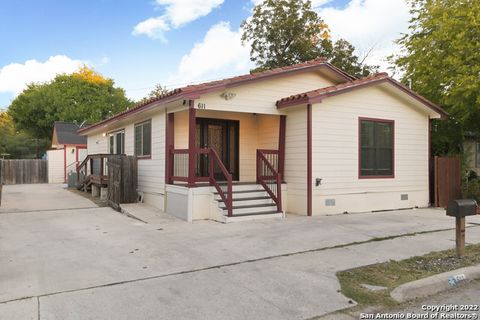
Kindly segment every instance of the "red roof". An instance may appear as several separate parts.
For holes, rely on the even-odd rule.
[[[389,77],[387,73],[379,73],[360,79],[315,90],[293,95],[279,100],[276,103],[278,109],[296,105],[322,102],[323,99],[340,94],[348,92],[354,89],[361,88],[384,82],[388,82],[422,103],[431,109],[439,113],[443,117],[447,117],[448,113],[442,109],[442,108],[416,93],[412,90],[393,79]]]
[[[181,99],[196,99],[200,94],[204,94],[215,90],[235,86],[247,82],[267,79],[276,76],[284,75],[293,72],[297,72],[321,67],[325,67],[336,73],[347,81],[354,81],[356,78],[328,63],[326,58],[319,58],[298,64],[269,70],[261,72],[242,75],[220,80],[193,85],[175,89],[157,98],[146,101],[120,113],[78,131],[80,133],[84,133],[89,130],[104,124],[127,117],[132,114],[137,113],[150,107],[159,102],[165,103]]]

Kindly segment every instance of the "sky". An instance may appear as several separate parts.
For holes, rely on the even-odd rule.
[[[143,97],[158,84],[172,88],[247,73],[254,66],[249,58],[249,48],[240,44],[241,22],[251,17],[253,6],[262,0],[84,0],[80,1],[50,0],[28,0],[18,1],[0,0],[0,109],[6,109],[11,102],[29,83],[49,81],[57,74],[73,72],[85,63],[103,75],[114,80],[116,85],[125,89],[128,97],[137,100]],[[380,65],[382,71],[387,71],[388,63],[384,58],[398,50],[393,41],[406,32],[410,16],[406,0],[312,0],[313,7],[329,26],[333,39],[343,38],[355,45],[358,55],[363,56],[372,49],[367,59],[368,63]]]

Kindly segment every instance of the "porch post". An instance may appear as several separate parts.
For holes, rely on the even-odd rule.
[[[312,105],[307,103],[307,215],[312,217]]]
[[[286,134],[285,136],[286,128],[286,116],[281,114],[280,118],[279,129],[279,133],[278,152],[279,150],[278,159],[278,171],[281,175],[282,176],[282,180],[284,179],[284,175],[285,153],[285,142]]]
[[[188,187],[195,186],[196,164],[196,111],[194,107],[194,100],[189,100],[189,139],[188,144],[189,154]]]
[[[172,178],[174,165],[174,156],[172,152],[174,148],[174,113],[166,113],[166,130],[165,137],[166,135],[165,148],[165,184],[173,184]]]

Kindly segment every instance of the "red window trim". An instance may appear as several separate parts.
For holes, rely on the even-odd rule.
[[[138,160],[147,160],[152,158],[152,154],[153,134],[152,119],[150,119],[136,123],[134,123],[134,130],[133,134],[134,144],[134,148],[133,152],[135,156],[136,156]],[[140,156],[135,154],[136,149],[135,146],[135,129],[136,127],[147,123],[150,123],[151,128],[151,132],[149,133],[151,134],[150,141],[150,154],[148,155],[142,155]],[[142,142],[143,144],[143,139]]]
[[[359,117],[358,120],[358,179],[391,179],[395,178],[395,121],[388,119],[373,118],[365,117]],[[361,174],[361,121],[366,121],[386,123],[392,124],[392,175],[370,175],[366,176]]]

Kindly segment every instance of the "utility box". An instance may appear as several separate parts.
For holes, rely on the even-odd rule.
[[[453,200],[448,203],[447,210],[446,212],[448,216],[457,217],[462,217],[476,215],[477,206],[477,202],[475,200],[471,199],[460,199],[458,200]]]

